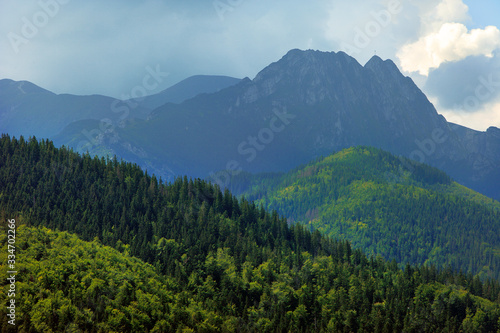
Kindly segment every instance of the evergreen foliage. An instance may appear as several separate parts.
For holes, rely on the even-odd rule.
[[[486,278],[500,279],[500,204],[453,182],[446,174],[439,170],[404,158],[397,158],[390,154],[374,148],[353,147],[317,160],[283,175],[265,175],[254,177],[253,181],[244,180],[251,188],[244,193],[250,199],[270,210],[276,210],[291,222],[300,223],[329,236],[350,241],[355,248],[360,248],[367,254],[380,255],[388,260],[394,259],[401,264],[434,264],[440,268],[449,267]],[[232,186],[237,187],[238,181]]]
[[[490,279],[483,281],[469,274],[457,273],[450,269],[439,270],[432,266],[406,266],[402,271],[395,261],[388,262],[379,257],[368,257],[344,240],[336,240],[308,230],[299,224],[291,226],[275,212],[268,212],[245,199],[239,200],[230,193],[203,181],[180,178],[168,185],[144,172],[137,165],[79,155],[65,149],[57,149],[48,141],[14,139],[4,135],[0,141],[0,219],[15,218],[19,225],[17,237],[19,275],[18,329],[35,332],[66,331],[119,332],[328,332],[497,332],[500,328],[500,283]],[[5,319],[6,289],[6,233],[4,229],[0,234],[1,317]],[[2,329],[6,331],[10,328],[2,320]]]

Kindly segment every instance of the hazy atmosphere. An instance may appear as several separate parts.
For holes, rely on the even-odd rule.
[[[99,94],[122,98],[152,69],[162,77],[153,94],[189,76],[199,74],[213,74],[252,78],[267,65],[279,59],[290,49],[316,49],[324,51],[344,51],[355,58],[363,65],[375,54],[384,59],[392,59],[404,74],[410,76],[448,120],[479,130],[500,125],[500,2],[492,0],[470,1],[455,0],[411,1],[406,0],[374,1],[316,1],[312,2],[244,0],[188,1],[111,1],[107,2],[55,0],[23,1],[6,0],[0,3],[0,78],[27,80],[56,93]]]

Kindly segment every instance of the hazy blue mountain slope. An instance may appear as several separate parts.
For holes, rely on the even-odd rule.
[[[228,86],[236,84],[240,79],[224,76],[199,75],[190,77],[159,93],[147,96],[140,100],[133,100],[123,101],[110,97],[98,95],[84,96],[65,94],[58,95],[26,81],[0,80],[0,132],[18,136],[22,135],[27,136],[33,135],[40,137],[71,136],[70,140],[62,143],[68,145],[73,142],[72,138],[79,135],[82,130],[85,137],[94,137],[105,131],[99,129],[117,126],[123,126],[123,121],[131,119],[145,119],[154,108],[170,102],[178,103],[202,93],[215,92]],[[82,120],[100,120],[103,124],[92,127],[79,129],[80,124],[65,127],[71,124]],[[73,133],[69,133],[76,128],[80,130]]]
[[[124,113],[121,108],[125,107],[124,102],[105,96],[98,95],[82,96],[66,94],[58,95],[25,81],[14,81],[5,79],[0,81],[0,132],[16,136],[23,135],[27,137],[33,135],[46,138],[54,136],[62,130],[69,124],[75,121],[88,119],[101,120],[106,123],[117,123],[124,118]],[[127,107],[127,117],[134,118],[145,118],[150,111],[140,106],[131,109]],[[91,133],[91,129],[86,129]]]
[[[141,106],[152,110],[167,103],[179,103],[203,93],[213,93],[230,86],[237,84],[241,79],[226,76],[210,75],[196,75],[187,78],[172,86],[154,95],[147,96],[141,100],[137,101]]]

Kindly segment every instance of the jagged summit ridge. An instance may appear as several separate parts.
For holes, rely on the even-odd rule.
[[[140,147],[146,157],[132,158],[133,162],[147,166],[155,165],[162,170],[168,169],[173,174],[206,177],[212,173],[234,167],[249,172],[286,171],[319,156],[357,145],[373,146],[435,166],[450,173],[453,178],[465,185],[494,197],[500,196],[497,184],[500,180],[498,147],[500,140],[495,131],[477,133],[464,130],[457,130],[443,118],[413,81],[401,73],[394,62],[375,56],[363,66],[352,57],[342,52],[328,52],[294,49],[259,72],[253,80],[245,79],[234,85],[213,93],[202,94],[178,104],[168,103],[154,110],[147,121],[140,121],[122,130],[116,129],[115,137],[126,138],[119,144],[105,147],[120,156],[131,156],[134,152],[125,147]],[[90,139],[81,134],[69,131],[59,143],[66,144]]]
[[[293,49],[277,61],[271,64],[258,73],[252,81],[250,89],[254,98],[249,99],[255,101],[258,96],[268,96],[279,91],[287,91],[288,97],[294,101],[311,105],[326,100],[333,102],[343,100],[347,103],[357,100],[366,99],[368,94],[379,94],[383,96],[398,95],[391,92],[399,91],[399,95],[404,96],[406,100],[428,100],[410,78],[404,76],[392,60],[383,60],[377,56],[373,57],[363,66],[354,58],[343,52],[329,52]],[[427,105],[427,112],[438,114],[432,106]]]

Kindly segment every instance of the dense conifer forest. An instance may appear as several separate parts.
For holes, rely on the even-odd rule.
[[[232,184],[236,187],[247,187],[246,197],[269,210],[276,210],[291,222],[304,224],[311,230],[318,230],[331,237],[350,241],[355,248],[360,248],[367,254],[380,255],[388,260],[394,259],[403,266],[407,263],[414,264],[434,264],[440,268],[449,267],[457,271],[461,270],[485,278],[500,279],[500,203],[459,185],[443,172],[435,168],[370,147],[353,147],[316,160],[285,174],[268,174],[238,178]]]
[[[0,295],[2,331],[10,331],[6,320],[6,220],[15,218],[17,222],[18,286],[17,331],[39,332],[292,332],[500,332],[500,285],[497,280],[480,278],[449,268],[437,268],[432,265],[407,265],[401,270],[395,260],[387,261],[380,257],[368,256],[345,240],[337,240],[297,224],[291,225],[275,211],[268,211],[245,198],[238,199],[228,191],[199,179],[178,178],[170,184],[144,172],[138,166],[113,159],[93,158],[88,155],[80,156],[67,149],[57,149],[47,140],[12,138],[4,134],[0,140],[0,230],[1,257],[0,278],[3,286]]]

